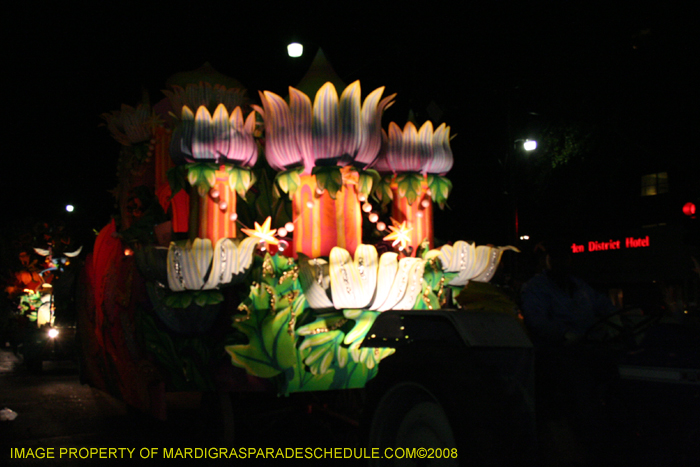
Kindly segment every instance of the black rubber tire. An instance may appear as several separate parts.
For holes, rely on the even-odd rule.
[[[453,465],[459,465],[454,456],[450,457],[450,453],[456,453],[457,444],[448,416],[437,398],[424,385],[411,381],[404,381],[396,384],[387,390],[376,406],[369,429],[369,447],[378,449],[383,457],[387,452],[387,448],[392,448],[388,453],[395,457],[371,459],[370,466]],[[406,448],[420,448],[440,450],[440,458],[404,458]],[[446,457],[442,453],[448,453]]]

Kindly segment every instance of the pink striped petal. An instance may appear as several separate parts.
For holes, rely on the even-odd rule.
[[[195,159],[200,160],[214,160],[218,158],[214,147],[215,139],[213,126],[211,120],[211,115],[205,106],[200,106],[195,116],[194,129],[192,144],[192,152]]]
[[[214,150],[216,155],[216,159],[224,159],[228,157],[230,151],[231,141],[229,115],[227,110],[224,104],[219,104],[215,110],[214,114],[211,121],[214,139],[213,144]]]
[[[279,96],[266,90],[261,96],[265,112],[266,148],[266,157],[271,166],[276,170],[285,170],[289,167],[303,162],[301,155],[298,150],[294,136],[294,130],[293,123],[289,107],[285,101]]]
[[[226,156],[229,161],[235,162],[242,166],[248,166],[251,159],[256,153],[256,149],[252,131],[248,130],[249,125],[245,124],[243,119],[241,107],[236,107],[231,115],[229,122],[230,148]]]
[[[326,82],[319,90],[316,95],[313,107],[312,136],[314,158],[317,164],[319,160],[337,158],[340,154],[340,143],[339,139],[340,125],[338,113],[338,98],[336,90],[332,83]]]
[[[433,127],[432,123],[429,119],[421,127],[418,134],[417,143],[417,154],[421,173],[425,175],[426,171],[426,167],[430,162],[433,156]]]
[[[429,173],[444,175],[453,167],[454,159],[452,151],[449,144],[450,138],[450,128],[444,122],[435,131],[433,138],[433,157],[429,164],[426,167],[426,172]]]
[[[380,87],[368,95],[365,99],[362,109],[362,142],[355,159],[359,164],[368,166],[372,164],[377,157],[381,148],[382,142],[381,120],[385,109],[393,98],[395,94],[379,101],[384,90],[384,87]]]
[[[339,105],[340,127],[340,154],[347,157],[339,165],[347,165],[356,158],[358,152],[362,142],[362,117],[360,105],[361,101],[361,91],[359,80],[354,82],[346,88],[341,95]]]
[[[181,113],[181,124],[178,130],[173,135],[173,139],[171,145],[172,156],[174,160],[179,160],[181,156],[186,162],[194,162],[194,157],[192,151],[192,145],[194,130],[195,115],[189,107],[183,105]]]
[[[294,126],[294,132],[297,148],[301,156],[306,172],[310,173],[315,163],[313,151],[312,132],[312,121],[313,117],[311,100],[306,94],[292,87],[289,87],[290,103],[291,114]]]
[[[248,158],[244,161],[242,165],[248,167],[253,167],[257,163],[258,155],[258,147],[255,141],[254,137],[256,125],[256,119],[255,110],[249,113],[248,118],[246,118],[244,130],[247,137],[248,144],[249,148],[249,154]]]
[[[422,167],[418,146],[418,131],[412,122],[407,122],[404,127],[402,141],[402,146],[400,155],[402,168],[404,169],[401,171],[416,172],[420,171]]]

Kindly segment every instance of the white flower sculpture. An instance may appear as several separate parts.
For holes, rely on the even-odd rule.
[[[520,252],[513,246],[496,247],[485,245],[478,246],[462,241],[456,241],[453,246],[445,245],[440,249],[440,259],[446,272],[459,272],[458,276],[451,281],[448,285],[457,286],[464,286],[471,280],[478,282],[489,282],[495,273],[497,266],[504,251],[509,250]]]
[[[410,257],[398,258],[398,254],[390,251],[379,256],[373,245],[361,245],[356,249],[354,260],[346,249],[334,247],[328,261],[322,258],[302,260],[300,267],[300,279],[308,304],[314,309],[367,309],[381,312],[393,309],[412,309],[421,290],[426,259]],[[489,282],[494,274],[503,252],[507,250],[519,251],[511,246],[502,247],[478,246],[459,240],[453,246],[445,245],[428,257],[438,256],[445,272],[460,272],[448,285],[463,286],[470,280],[481,282]]]
[[[168,285],[173,292],[179,292],[187,290],[210,290],[231,282],[244,273],[252,263],[254,251],[258,241],[255,237],[249,237],[236,244],[231,238],[221,238],[213,248],[210,239],[196,238],[193,242],[189,241],[185,243],[177,242],[172,242],[169,247],[167,259]]]

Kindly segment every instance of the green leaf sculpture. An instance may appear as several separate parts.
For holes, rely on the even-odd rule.
[[[313,168],[312,172],[316,177],[316,181],[317,185],[320,189],[328,191],[331,198],[335,199],[338,191],[342,188],[343,184],[342,174],[339,166],[318,166]]]
[[[453,186],[450,180],[445,177],[437,175],[429,174],[428,177],[428,186],[431,192],[433,201],[437,203],[443,210]]]
[[[398,188],[398,193],[401,198],[405,197],[411,206],[421,194],[422,184],[424,178],[421,174],[417,173],[408,172],[397,175],[396,180]]]

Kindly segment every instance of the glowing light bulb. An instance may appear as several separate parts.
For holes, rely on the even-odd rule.
[[[424,208],[428,208],[430,205],[430,201],[427,199],[423,199],[421,202],[421,206]]]
[[[68,212],[73,212],[74,210],[74,206],[69,204],[70,205],[66,205],[65,210]]]
[[[283,227],[277,229],[277,233],[280,237],[284,237],[288,234],[287,230]]]
[[[380,231],[384,231],[386,228],[386,224],[383,222],[378,222],[377,225],[377,230]]]
[[[234,222],[236,221],[238,217],[237,213],[233,212],[235,213],[232,213],[229,217],[232,222]]]
[[[212,199],[216,199],[220,197],[220,193],[218,189],[212,188],[209,193],[209,194]]]
[[[423,211],[418,211],[416,214],[416,215],[418,218],[422,218],[424,215]]]
[[[310,209],[312,209],[314,207],[314,203],[312,201],[308,201],[306,204],[306,207]]]
[[[366,196],[363,194],[359,194],[358,196],[358,200],[361,202],[365,202],[366,200]]]
[[[290,57],[294,58],[302,56],[303,52],[303,45],[299,43],[294,42],[287,45],[287,50]]]
[[[370,213],[369,218],[370,222],[374,223],[377,222],[379,217],[377,213]]]
[[[532,151],[536,149],[537,147],[537,141],[531,140],[526,140],[523,144],[523,148],[527,151]]]
[[[317,187],[316,190],[315,189],[317,195],[319,196],[323,195],[324,191],[324,189],[319,187]]]
[[[289,232],[293,232],[294,230],[294,224],[291,222],[287,222],[285,225],[285,229]]]
[[[362,205],[362,210],[366,213],[367,213],[371,212],[372,208],[371,204],[367,203],[366,203]]]
[[[219,203],[219,209],[222,211],[226,211],[228,204],[224,201],[223,201]]]

